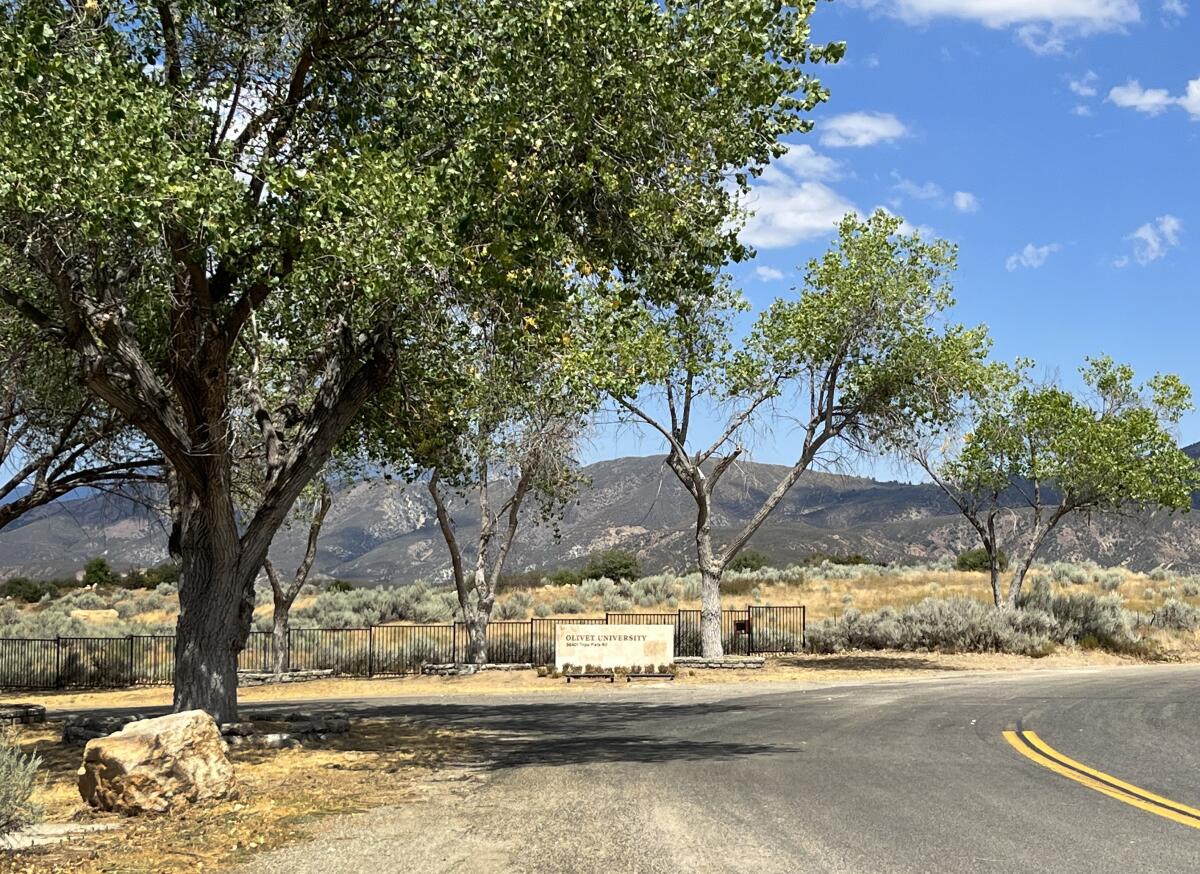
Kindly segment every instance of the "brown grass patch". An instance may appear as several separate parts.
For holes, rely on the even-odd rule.
[[[62,844],[6,853],[0,860],[0,872],[139,872],[212,871],[250,860],[256,851],[303,840],[309,827],[321,817],[420,799],[422,778],[449,762],[459,762],[472,756],[472,738],[466,733],[431,728],[398,718],[353,720],[351,732],[297,749],[273,751],[249,748],[230,750],[241,792],[238,799],[188,808],[169,815],[128,818],[95,812],[81,802],[75,782],[82,749],[59,744],[60,725],[34,726],[19,733],[20,746],[42,756],[41,783],[34,798],[45,807],[46,822],[119,822],[118,830],[81,834]]]

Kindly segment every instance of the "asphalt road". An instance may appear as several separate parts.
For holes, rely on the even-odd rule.
[[[640,688],[508,698],[410,700],[360,705],[362,712],[398,713],[439,724],[492,731],[478,775],[417,805],[336,819],[315,842],[263,855],[246,871],[260,872],[592,872],[1058,872],[1200,872],[1200,831],[1079,784],[1019,754],[1001,733],[1026,728],[1064,755],[1173,801],[1200,807],[1200,667],[1166,666],[983,676],[819,688],[770,686]]]

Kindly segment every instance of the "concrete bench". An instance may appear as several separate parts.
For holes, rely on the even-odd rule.
[[[568,684],[574,679],[606,679],[611,683],[615,681],[615,674],[606,672],[589,672],[585,673],[569,673],[565,675]]]

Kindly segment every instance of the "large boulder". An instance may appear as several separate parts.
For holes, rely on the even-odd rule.
[[[78,776],[79,791],[90,806],[129,815],[164,812],[183,804],[229,797],[236,794],[236,782],[225,744],[214,720],[204,711],[195,710],[130,723],[114,734],[88,741]]]

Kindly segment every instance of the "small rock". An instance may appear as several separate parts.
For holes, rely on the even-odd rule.
[[[248,736],[254,734],[255,729],[252,722],[244,722],[228,723],[222,724],[220,727],[221,734],[226,737],[237,736]]]
[[[298,739],[287,733],[271,733],[263,736],[261,740],[261,745],[267,749],[287,749],[300,747],[301,745]]]

